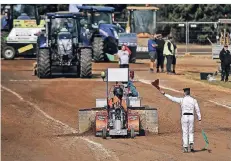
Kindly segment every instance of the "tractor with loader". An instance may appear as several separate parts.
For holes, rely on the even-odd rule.
[[[126,33],[136,33],[137,35],[137,48],[136,48],[132,50],[136,50],[138,52],[146,52],[148,51],[147,42],[151,34],[155,33],[157,28],[156,21],[157,23],[157,12],[159,9],[159,8],[151,6],[147,6],[143,7],[139,6],[128,6],[127,9],[127,14]]]
[[[2,13],[1,18],[1,54],[3,58],[7,60],[11,60],[15,58],[16,56],[21,55],[32,55],[36,53],[37,43],[37,36],[36,34],[46,27],[44,27],[45,22],[44,20],[40,20],[40,22],[36,23],[36,15],[38,15],[38,7],[37,5],[25,4],[13,4],[9,5],[1,5],[2,8],[4,13]]]
[[[58,12],[56,13],[47,13],[45,21],[46,21],[46,28],[40,33],[38,38],[37,58],[37,73],[36,73],[39,78],[49,78],[53,75],[70,75],[82,78],[92,78],[92,48],[88,43],[90,38],[89,33],[86,27],[87,23],[87,18],[80,13]],[[41,19],[38,16],[37,19]]]
[[[102,137],[104,140],[108,137],[116,137],[120,136],[129,137],[133,138],[138,135],[143,135],[147,132],[158,134],[158,118],[157,109],[146,106],[141,106],[141,97],[135,93],[131,91],[131,86],[127,84],[129,84],[129,69],[125,68],[108,68],[106,72],[102,76],[106,83],[107,94],[106,98],[96,99],[96,107],[89,109],[83,109],[79,110],[78,114],[79,122],[79,133],[84,133],[92,129],[97,137]],[[113,83],[114,81],[115,85],[112,85],[109,89],[109,84]]]
[[[112,56],[118,52],[118,48],[125,44],[131,49],[132,52],[130,57],[130,61],[131,63],[135,63],[136,55],[136,50],[132,50],[135,46],[136,49],[137,43],[137,35],[134,33],[125,33],[125,30],[118,24],[114,24],[114,10],[116,10],[112,7],[94,6],[77,6],[81,13],[82,12],[88,15],[89,21],[91,22],[92,26],[92,31],[91,29],[92,37],[91,41],[93,48],[93,58],[95,62],[101,62],[110,60],[114,60]]]

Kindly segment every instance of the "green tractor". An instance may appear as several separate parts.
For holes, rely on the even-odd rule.
[[[1,54],[3,58],[7,60],[11,60],[13,59],[18,55],[32,55],[36,53],[37,36],[35,35],[45,28],[44,27],[45,22],[44,20],[40,20],[39,25],[37,25],[35,18],[38,13],[38,6],[36,5],[22,4],[16,4],[12,5],[3,5],[2,8],[4,11],[4,13],[1,17]]]

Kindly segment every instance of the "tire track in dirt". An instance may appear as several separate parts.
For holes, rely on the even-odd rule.
[[[93,141],[85,137],[78,137],[75,139],[80,139],[86,142],[89,148],[93,151],[95,155],[97,160],[101,161],[102,160],[107,160],[110,158],[115,161],[119,161],[119,158],[111,151],[107,149],[101,144]],[[52,117],[39,108],[39,107],[31,102],[24,99],[21,95],[14,91],[2,85],[1,84],[1,88],[7,91],[15,96],[22,101],[33,107],[45,117],[50,120],[54,122],[64,128],[65,133],[70,133],[70,132],[74,134],[74,133],[78,133],[78,131],[66,124]]]

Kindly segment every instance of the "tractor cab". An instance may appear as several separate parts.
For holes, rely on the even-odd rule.
[[[90,78],[92,74],[91,70],[92,52],[92,48],[89,44],[89,40],[91,36],[87,29],[88,24],[87,21],[87,17],[81,13],[59,12],[54,13],[46,13],[46,27],[45,32],[42,32],[39,36],[38,44],[39,48],[37,52],[38,70],[38,78],[48,78],[53,75],[60,74],[69,74],[74,75],[78,77],[85,78]],[[44,61],[45,59],[50,61]]]
[[[150,34],[154,33],[156,29],[156,13],[159,8],[155,7],[143,7],[133,6],[129,6],[128,8],[127,6],[128,14],[128,19],[126,27],[126,32],[131,33],[137,33],[137,37],[140,38],[148,38]]]
[[[137,34],[137,44],[136,51],[139,52],[147,52],[148,50],[147,43],[151,33],[152,35],[156,30],[156,15],[159,8],[155,7],[148,6],[146,7],[132,6],[128,6],[127,9],[127,13],[128,17],[126,27],[126,32],[129,33],[133,33]]]
[[[60,41],[69,40],[73,41],[73,44],[77,45],[83,43],[88,45],[87,39],[88,40],[90,35],[87,33],[88,25],[87,17],[80,13],[59,12],[58,12],[56,13],[47,13],[46,20],[47,18],[47,24],[46,35],[48,35],[47,40],[47,41],[51,40],[52,44],[58,45]]]
[[[112,7],[93,6],[78,6],[78,10],[79,8],[81,13],[82,12],[87,15],[89,20],[91,23],[93,28],[98,28],[100,24],[113,24],[113,20],[112,16],[114,11],[114,8]]]

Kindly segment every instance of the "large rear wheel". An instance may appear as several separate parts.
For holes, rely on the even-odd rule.
[[[103,62],[104,60],[105,55],[104,54],[104,50],[103,52],[104,46],[103,39],[100,37],[95,37],[93,41],[93,58],[95,62]]]

